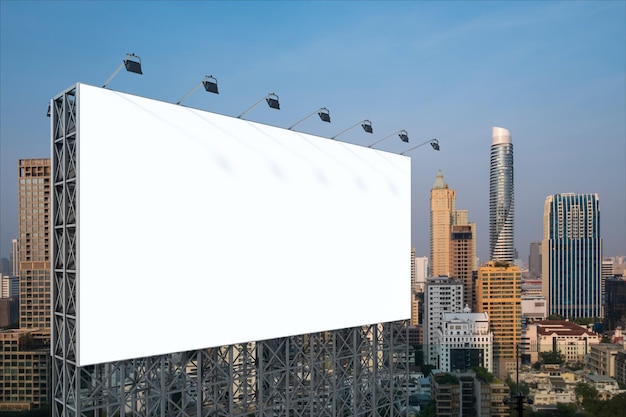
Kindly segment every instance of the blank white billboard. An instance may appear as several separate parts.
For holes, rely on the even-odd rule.
[[[100,88],[78,84],[78,339],[78,366],[398,320],[410,318],[410,158],[324,138]]]

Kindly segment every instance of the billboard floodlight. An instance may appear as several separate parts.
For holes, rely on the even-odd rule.
[[[138,74],[142,74],[141,62],[141,58],[133,53],[129,53],[120,65],[114,72],[105,82],[102,87],[105,88],[110,82],[121,70],[121,69],[125,67],[127,71]]]
[[[312,116],[316,114],[318,114],[318,115],[323,122],[327,122],[330,123],[330,117],[329,110],[324,107],[317,110],[303,118],[288,128],[288,130],[292,130],[295,126],[306,120]]]
[[[395,132],[377,141],[368,146],[370,148],[379,143],[397,134],[401,140],[401,141],[409,143],[408,133],[404,130],[400,130],[400,131]]]
[[[368,120],[366,119],[351,126],[334,136],[330,139],[335,139],[342,134],[348,131],[357,126],[361,125],[361,126],[365,132],[369,133],[373,133],[372,123]]]
[[[433,150],[438,151],[440,150],[438,139],[435,138],[424,142],[401,153],[400,154],[400,155],[404,155],[409,152],[422,146],[428,144],[430,144],[433,149]]]
[[[257,102],[240,114],[237,118],[242,118],[242,116],[254,108],[264,100],[265,100],[270,108],[276,109],[280,110],[279,100],[278,96],[273,93],[271,93],[266,96]]]
[[[200,82],[179,100],[176,104],[180,104],[190,95],[197,90],[200,86],[204,86],[205,91],[216,94],[219,94],[218,89],[217,83],[217,79],[211,75],[203,77],[205,78]]]

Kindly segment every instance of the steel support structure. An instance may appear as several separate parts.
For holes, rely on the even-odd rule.
[[[408,378],[407,321],[374,324],[330,331],[113,362],[81,367],[77,366],[76,348],[77,344],[78,224],[78,169],[77,88],[73,86],[54,98],[51,103],[52,174],[53,181],[52,314],[52,417],[123,417],[128,416],[151,417],[257,417],[266,416],[287,417],[400,416],[402,405],[408,402],[408,393],[400,388]],[[102,336],[103,349],[108,344],[125,342]]]

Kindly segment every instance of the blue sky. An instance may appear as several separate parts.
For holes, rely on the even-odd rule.
[[[492,125],[510,129],[515,149],[515,241],[521,257],[527,259],[529,243],[542,239],[543,207],[546,195],[566,192],[599,194],[605,256],[626,255],[626,1],[509,2],[488,1],[412,2],[244,2],[22,2],[1,0],[0,11],[0,257],[9,257],[11,239],[17,236],[17,158],[49,157],[49,120],[45,115],[48,99],[77,81],[101,86],[129,51],[142,57],[144,76],[122,72],[108,85],[112,89],[174,103],[206,75],[213,75],[219,80],[219,96],[197,92],[184,101],[187,106],[235,116],[271,91],[280,97],[281,111],[258,107],[247,115],[248,119],[286,128],[321,106],[330,109],[331,125],[310,118],[296,129],[328,138],[363,119],[372,120],[374,135],[353,129],[340,137],[343,141],[367,145],[400,129],[407,130],[412,143],[407,145],[392,137],[377,147],[398,153],[431,138],[439,138],[442,150],[436,153],[426,146],[412,152],[412,240],[418,255],[428,255],[429,195],[439,168],[457,195],[457,208],[469,210],[470,220],[477,223],[479,257],[485,261],[488,255],[488,231],[489,151]]]

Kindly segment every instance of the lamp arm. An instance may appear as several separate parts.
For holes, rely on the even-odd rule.
[[[237,118],[240,118],[245,114],[257,106],[264,100],[270,96],[270,94],[267,95],[258,101],[250,107],[240,114]]]
[[[294,124],[288,128],[288,130],[292,130],[295,126],[306,120],[316,114],[323,109],[319,109],[308,115]]]
[[[102,87],[102,88],[106,88],[106,87],[110,82],[121,70],[124,66],[124,61],[122,61],[122,62],[109,78],[105,81]]]
[[[179,100],[176,104],[178,105],[199,88],[202,84],[204,80],[202,81],[201,81],[193,88]]]
[[[363,123],[365,121],[361,121],[351,126],[344,130],[329,139],[334,139],[342,134],[355,127]]]
[[[393,136],[398,133],[402,132],[402,129],[401,131],[395,132],[379,140],[368,146],[368,148],[370,148],[379,143]]]
[[[400,154],[400,155],[404,155],[404,154],[420,147],[427,144],[432,143],[436,141],[436,139],[433,139],[426,141],[420,144],[405,151],[401,153]]]

